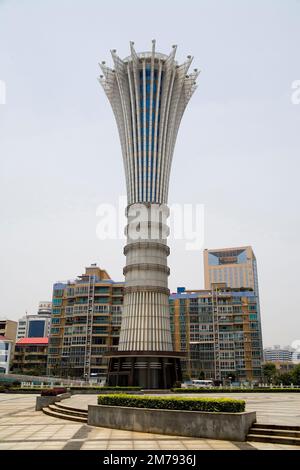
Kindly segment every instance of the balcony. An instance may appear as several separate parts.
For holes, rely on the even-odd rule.
[[[107,296],[103,297],[103,294],[99,294],[99,297],[95,295],[94,302],[96,304],[105,304],[109,303],[109,302],[110,297],[108,293]]]
[[[108,288],[95,288],[94,293],[94,295],[110,295],[110,289]]]

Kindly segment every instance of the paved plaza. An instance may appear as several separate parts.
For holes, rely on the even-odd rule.
[[[182,393],[177,396],[188,397],[228,397],[238,399],[242,399],[246,401],[246,411],[257,411],[257,422],[265,424],[276,424],[300,426],[300,393],[258,393],[242,393],[231,393],[227,395],[223,393],[196,394],[188,393]],[[69,399],[63,401],[65,405],[86,410],[87,410],[89,404],[97,404],[97,395],[74,395]],[[165,394],[162,396],[166,396],[169,394]]]
[[[90,426],[83,424],[64,420],[48,416],[41,412],[35,412],[35,400],[37,395],[15,394],[0,394],[0,450],[23,450],[28,449],[49,450],[53,449],[76,450],[212,450],[220,449],[229,450],[262,450],[284,449],[299,450],[300,447],[285,445],[261,443],[257,442],[236,442],[163,435],[110,429]],[[259,394],[251,395],[231,394],[232,397],[245,398],[247,405],[247,410],[257,410],[258,422],[268,423],[300,425],[300,394]],[[65,405],[87,409],[88,404],[95,404],[97,400],[97,395],[75,395],[69,399],[63,401]],[[220,396],[217,393],[209,396]]]

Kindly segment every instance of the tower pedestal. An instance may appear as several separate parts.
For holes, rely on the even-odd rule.
[[[186,353],[181,353],[169,351],[115,351],[117,352],[107,354],[109,358],[108,383],[109,386],[126,386],[141,387],[147,389],[168,389],[174,386],[177,381],[181,381],[182,377],[180,359],[184,357]]]

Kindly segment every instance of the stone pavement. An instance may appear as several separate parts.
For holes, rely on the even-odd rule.
[[[82,449],[105,450],[193,450],[204,450],[221,449],[227,450],[284,449],[299,450],[300,447],[251,442],[234,442],[206,439],[201,439],[135,432],[95,427],[51,417],[39,412],[35,412],[35,401],[36,395],[6,394],[0,394],[0,450],[23,450],[28,449],[49,450],[53,449],[76,450]],[[76,395],[63,402],[75,406],[81,403],[81,407],[86,407],[88,402],[96,403],[97,395]],[[294,411],[294,415],[299,413],[299,409]]]

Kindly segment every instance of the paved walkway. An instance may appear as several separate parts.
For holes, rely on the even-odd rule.
[[[82,449],[107,450],[128,450],[132,449],[153,450],[204,450],[221,449],[230,450],[249,449],[253,450],[258,449],[284,449],[299,450],[300,447],[260,443],[234,442],[206,439],[200,439],[134,432],[95,427],[51,417],[35,410],[35,395],[5,394],[0,394],[0,450],[18,450],[29,449],[48,450],[53,449],[76,450]],[[65,404],[74,405],[86,408],[87,403],[96,403],[97,395],[76,395],[69,399],[64,401]],[[293,414],[299,413],[299,407]]]

